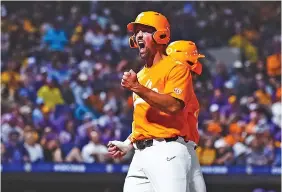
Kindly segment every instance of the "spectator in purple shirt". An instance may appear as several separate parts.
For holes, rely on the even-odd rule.
[[[65,130],[62,130],[59,134],[59,140],[61,144],[61,148],[63,159],[65,159],[66,162],[83,162],[83,160],[80,154],[79,143],[79,138],[75,131],[75,127],[74,121],[70,120],[69,119],[66,123]]]
[[[233,122],[233,121],[239,117],[240,113],[240,106],[235,95],[233,95],[228,98],[228,104],[222,107],[221,111],[220,112],[220,122],[224,125],[228,125]]]
[[[218,63],[216,66],[216,73],[213,79],[213,85],[215,89],[222,89],[224,86],[225,81],[227,81],[228,76],[228,72],[227,72],[225,64],[221,63]]]
[[[222,89],[215,89],[214,92],[213,97],[212,95],[211,102],[209,103],[214,104],[218,104],[219,106],[223,106],[227,104],[227,100],[224,94],[221,90]]]
[[[35,91],[37,92],[41,87],[47,83],[48,74],[47,71],[48,70],[47,67],[43,67],[40,69],[40,73],[36,75],[35,81],[34,83]]]
[[[115,134],[115,129],[111,128],[113,127],[108,126],[105,128],[103,128],[103,131],[101,135],[101,143],[105,145],[106,145],[110,142],[109,141],[117,140],[120,139],[116,137]]]
[[[62,110],[61,111],[58,107],[58,105],[53,113],[51,113],[50,117],[50,121],[52,124],[55,132],[56,131],[58,133],[63,130],[64,130],[66,123],[70,118],[71,120],[71,114],[69,112]]]
[[[209,106],[208,99],[204,98],[200,103],[200,111],[198,119],[199,125],[199,129],[203,129],[204,123],[205,120],[210,119],[211,119],[211,113],[209,111]]]
[[[49,127],[53,129],[54,131],[54,126],[52,121],[50,120],[50,116],[52,112],[51,109],[46,106],[43,106],[42,109],[43,115],[43,119],[39,121],[37,126],[36,129],[42,129],[46,127]]]
[[[275,157],[273,163],[274,166],[281,166],[281,147],[277,147],[274,149],[275,155]]]
[[[7,158],[10,163],[14,163],[15,164],[20,163],[29,162],[30,160],[27,150],[24,148],[23,143],[19,141],[19,136],[20,136],[18,132],[16,131],[12,131],[9,135],[9,140],[6,146]]]
[[[90,113],[86,113],[84,116],[82,124],[77,128],[77,134],[79,138],[79,147],[81,148],[89,142],[89,135],[91,131],[97,130],[97,120],[93,120],[92,115]]]
[[[247,162],[245,162],[249,165],[258,166],[267,165],[268,163],[268,158],[265,153],[263,145],[261,145],[256,137],[249,136],[253,138],[249,139],[246,140],[248,140],[247,143],[250,147],[251,148],[250,152],[247,157]]]

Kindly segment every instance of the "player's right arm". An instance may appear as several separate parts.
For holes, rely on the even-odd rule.
[[[144,100],[151,106],[171,115],[176,114],[182,110],[190,99],[192,95],[191,76],[190,70],[187,65],[182,64],[178,64],[173,67],[169,73],[166,78],[164,93],[161,94],[154,91],[145,87],[140,84],[131,90],[138,95]]]
[[[168,114],[175,114],[182,110],[184,106],[184,104],[182,101],[175,98],[167,94],[161,94],[154,91],[142,85],[141,85],[136,88],[136,89],[132,90],[138,95],[151,106],[155,108]]]

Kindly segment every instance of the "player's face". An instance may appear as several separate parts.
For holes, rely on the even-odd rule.
[[[135,28],[134,32],[136,40],[139,50],[139,54],[142,59],[147,59],[156,54],[157,51],[155,42],[154,42],[153,38],[153,34],[155,30],[154,28],[148,26],[140,25],[136,25]]]

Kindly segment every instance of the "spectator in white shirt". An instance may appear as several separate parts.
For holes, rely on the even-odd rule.
[[[281,96],[277,94],[276,99],[276,103],[275,101],[271,107],[271,110],[273,115],[272,119],[273,123],[274,123],[279,127],[281,128],[282,113],[281,112],[282,105],[281,100]]]
[[[100,136],[97,131],[92,131],[90,134],[90,142],[82,148],[82,156],[85,163],[93,163],[95,162],[102,163],[109,159],[107,148],[107,147],[101,144],[100,141]]]
[[[99,25],[97,24],[95,25],[91,28],[92,29],[87,30],[84,37],[84,41],[86,44],[90,44],[91,45],[96,49],[102,49],[100,48],[104,45],[106,38],[106,37],[103,33]]]
[[[91,77],[93,74],[93,70],[91,70],[94,66],[96,62],[95,62],[93,58],[93,54],[91,50],[92,49],[86,49],[84,52],[84,57],[82,61],[78,64],[78,67],[79,69],[82,73],[87,74],[88,77]]]
[[[24,146],[29,154],[30,160],[32,163],[37,162],[44,159],[42,146],[40,144],[36,143],[36,137],[35,133],[31,132],[27,132],[29,133],[26,133],[25,138]]]
[[[80,73],[77,80],[79,80],[76,82],[72,82],[71,84],[71,88],[73,91],[74,96],[76,104],[80,105],[84,105],[84,97],[86,97],[92,94],[92,89],[89,84],[88,79],[88,78],[87,74],[81,73]]]
[[[13,131],[17,131],[19,134],[20,139],[22,142],[23,136],[23,131],[18,125],[17,127],[16,118],[12,115],[10,115],[7,119],[7,123],[5,123],[1,125],[1,138],[4,143],[7,143],[9,139],[9,134]]]

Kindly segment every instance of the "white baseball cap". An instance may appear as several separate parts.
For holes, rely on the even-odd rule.
[[[233,67],[236,68],[243,68],[243,65],[241,61],[238,60],[234,62]]]
[[[215,140],[214,146],[216,149],[224,147],[228,146],[227,145],[226,141],[222,138],[220,140],[219,138],[216,142]]]
[[[247,147],[243,144],[239,142],[237,142],[233,147],[233,149],[235,157],[237,157],[246,152],[247,152]]]
[[[81,73],[79,76],[79,80],[84,81],[85,81],[89,78],[88,77],[85,73]]]
[[[212,104],[209,109],[211,113],[212,112],[215,112],[219,110],[219,106],[216,104]]]
[[[252,144],[251,143],[255,138],[255,136],[253,135],[251,135],[247,137],[245,141],[246,144],[248,145]]]

